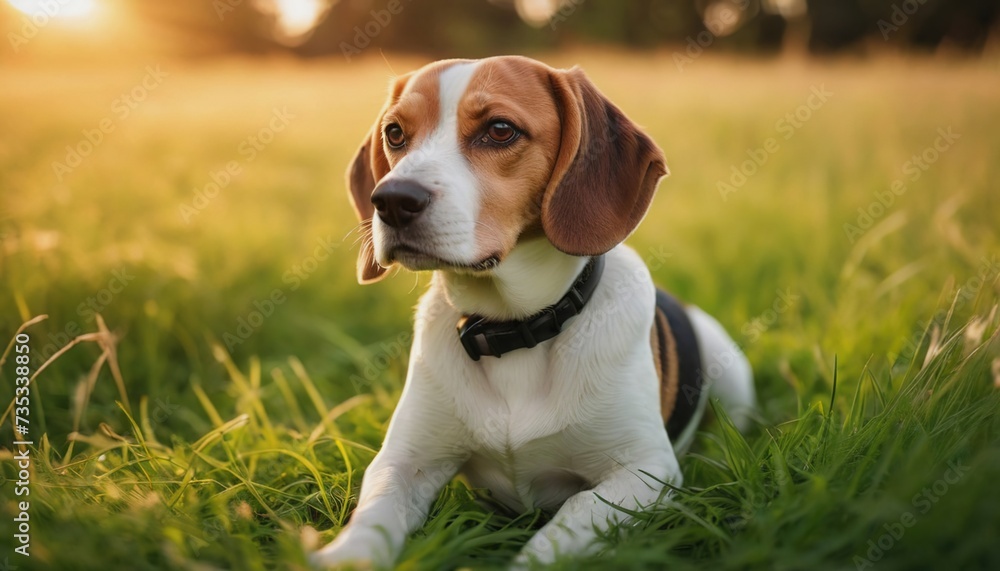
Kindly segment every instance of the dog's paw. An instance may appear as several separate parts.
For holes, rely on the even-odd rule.
[[[392,557],[387,548],[385,538],[378,533],[355,529],[348,527],[339,534],[333,542],[309,555],[309,563],[316,570],[344,569],[365,570],[387,568],[392,565]]]
[[[367,571],[375,568],[375,562],[364,553],[358,552],[361,550],[352,550],[349,546],[339,545],[335,542],[309,555],[309,563],[312,568],[318,571],[337,570],[349,570]]]
[[[506,568],[506,571],[528,571],[531,567],[530,561],[528,557],[523,555],[524,554],[520,554],[516,557],[510,562]]]
[[[507,567],[507,571],[524,571],[540,565],[544,566],[553,562],[554,558],[553,546],[549,538],[544,535],[540,532],[531,539],[510,563]]]

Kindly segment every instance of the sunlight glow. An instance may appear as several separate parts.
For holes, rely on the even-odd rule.
[[[257,0],[256,5],[263,11],[274,15],[277,28],[278,39],[282,40],[286,43],[295,44],[305,40],[319,23],[330,7],[331,2],[327,0]]]
[[[710,3],[704,10],[703,21],[707,29],[714,35],[720,37],[729,35],[737,31],[746,20],[747,16],[745,9],[733,0],[721,0]]]
[[[764,0],[762,3],[763,8],[770,13],[775,13],[779,14],[787,19],[791,18],[795,18],[803,16],[807,13],[807,7],[806,0]]]
[[[95,6],[95,0],[7,0],[10,5],[21,12],[31,17],[41,18],[46,17],[54,19],[84,19],[93,13]]]
[[[520,18],[525,22],[534,27],[540,27],[546,24],[553,16],[557,11],[559,7],[559,0],[516,0],[515,5],[516,10]]]

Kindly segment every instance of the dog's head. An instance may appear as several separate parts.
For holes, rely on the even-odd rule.
[[[347,172],[350,194],[365,233],[358,264],[358,280],[363,283],[377,281],[394,262],[412,270],[441,269],[484,273],[498,265],[522,237],[543,235],[558,249],[571,255],[588,256],[603,254],[625,239],[638,225],[648,208],[659,179],[667,173],[662,153],[653,141],[598,91],[579,69],[557,70],[525,57],[507,56],[474,61],[450,60],[437,62],[395,79],[386,104]]]

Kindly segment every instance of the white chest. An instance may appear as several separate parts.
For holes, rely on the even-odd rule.
[[[575,419],[558,401],[573,387],[567,387],[558,369],[550,360],[550,350],[553,342],[549,341],[529,350],[514,351],[499,358],[485,357],[474,367],[475,371],[456,395],[459,412],[474,441],[471,447],[503,452],[514,452],[531,442],[560,432]]]
[[[536,508],[555,509],[570,496],[593,485],[620,460],[614,453],[629,433],[629,404],[633,399],[595,390],[595,386],[609,386],[608,373],[620,367],[594,368],[582,373],[552,356],[559,344],[548,342],[528,351],[515,352],[478,364],[466,384],[455,396],[462,422],[468,431],[470,458],[462,470],[473,486],[490,489],[497,500],[517,511]]]
[[[417,379],[433,379],[433,404],[444,417],[451,417],[455,440],[449,448],[463,451],[466,460],[463,470],[473,486],[491,489],[496,498],[514,509],[555,508],[568,497],[599,482],[627,456],[642,455],[651,450],[670,450],[659,412],[658,384],[649,342],[654,292],[648,273],[635,254],[622,250],[608,256],[606,275],[583,313],[567,323],[560,335],[535,347],[473,361],[466,355],[454,333],[458,314],[432,291],[418,317],[418,325],[426,324],[415,346],[422,369]]]

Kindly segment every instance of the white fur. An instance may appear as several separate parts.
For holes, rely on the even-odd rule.
[[[479,212],[479,190],[477,181],[458,141],[458,108],[461,99],[479,63],[456,63],[444,70],[439,77],[440,95],[440,113],[437,126],[425,140],[419,141],[380,182],[384,183],[396,178],[419,181],[435,197],[430,207],[408,233],[435,257],[457,263],[476,263],[476,222]],[[376,261],[385,268],[391,265],[390,252],[396,237],[377,215],[372,222]]]
[[[509,252],[502,263],[488,275],[478,275],[466,273],[439,273],[434,277],[441,280],[450,303],[461,312],[468,314],[474,313],[498,320],[520,319],[534,314],[561,298],[570,287],[588,261],[584,258],[571,256],[558,251],[544,237],[520,243]]]
[[[726,413],[739,430],[745,430],[749,427],[751,415],[756,406],[756,395],[752,370],[749,362],[738,346],[730,337],[719,322],[699,308],[691,306],[687,311],[699,341],[704,377],[709,385],[709,391],[712,397],[718,399]]]

